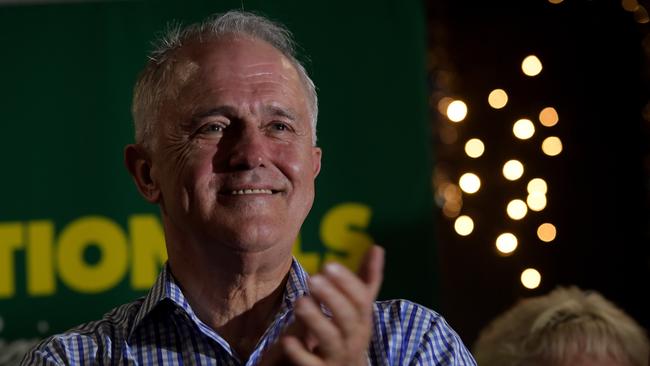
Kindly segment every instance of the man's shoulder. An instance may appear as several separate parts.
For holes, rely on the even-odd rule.
[[[393,321],[397,321],[401,323],[412,321],[416,321],[422,325],[433,326],[439,322],[444,322],[444,325],[448,326],[440,314],[433,310],[417,303],[403,299],[397,299],[393,300],[375,301],[374,308],[377,321]]]
[[[371,364],[410,365],[477,365],[458,335],[440,314],[424,306],[408,300],[399,299],[397,300],[377,301],[374,305],[374,333],[370,350],[370,359],[376,361]],[[382,360],[387,362],[378,362]]]
[[[121,347],[128,337],[134,323],[136,316],[142,305],[143,297],[132,302],[121,305],[108,312],[100,319],[81,324],[62,333],[50,336],[39,343],[26,354],[20,365],[45,364],[68,364],[73,360],[82,360],[94,361],[94,356],[100,350],[105,353],[108,347],[114,350]]]

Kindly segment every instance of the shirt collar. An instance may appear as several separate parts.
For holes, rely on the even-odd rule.
[[[189,317],[202,328],[205,326],[197,317],[183,294],[181,289],[170,272],[168,263],[162,269],[153,286],[145,298],[140,308],[136,314],[133,324],[129,332],[129,339],[147,316],[161,303],[165,301],[170,301],[175,304],[177,308],[183,309]],[[285,287],[282,304],[277,316],[282,316],[293,309],[293,305],[298,298],[309,293],[307,282],[308,278],[308,274],[295,258],[293,258]]]

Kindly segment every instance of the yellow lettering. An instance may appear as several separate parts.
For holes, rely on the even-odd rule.
[[[301,246],[301,237],[300,232],[297,237],[292,249],[292,253],[294,257],[298,260],[303,267],[309,274],[313,274],[317,272],[319,268],[320,262],[320,257],[319,253],[313,253],[303,252]]]
[[[160,270],[160,265],[164,263],[167,259],[167,254],[163,230],[158,219],[155,215],[132,215],[128,221],[131,243],[132,257],[131,280],[132,287],[137,290],[142,290],[150,288],[153,284]]]
[[[373,239],[366,233],[361,230],[368,228],[371,216],[371,209],[366,205],[355,203],[345,203],[336,206],[328,211],[322,220],[320,230],[321,239],[327,248],[332,250],[325,255],[325,261],[335,260],[343,264],[352,270],[356,271],[364,254],[374,243]]]
[[[91,216],[78,219],[66,226],[59,236],[57,255],[57,266],[62,280],[67,286],[76,291],[88,293],[97,293],[114,287],[123,277],[127,269],[127,245],[125,235],[120,227],[112,221],[106,218],[97,216]],[[85,249],[94,244],[100,249],[101,255],[98,263],[90,265],[85,260],[83,256]]]
[[[37,296],[50,295],[55,292],[55,278],[54,274],[53,247],[54,227],[52,222],[48,221],[33,221],[28,223],[27,228],[27,244],[26,257],[27,279],[27,290],[28,294]]]
[[[13,222],[0,224],[0,298],[5,298],[13,296],[15,293],[15,265],[14,251],[23,247],[23,227],[21,223]]]

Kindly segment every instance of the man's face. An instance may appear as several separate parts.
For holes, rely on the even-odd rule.
[[[203,245],[222,244],[241,251],[260,251],[279,244],[286,250],[291,246],[312,204],[314,196],[314,180],[320,169],[321,150],[313,146],[308,98],[295,67],[281,53],[265,42],[244,37],[221,37],[208,42],[188,44],[177,54],[175,72],[177,97],[166,102],[161,111],[154,140],[150,175],[159,188],[163,219],[167,230],[173,230],[184,240],[192,240]]]

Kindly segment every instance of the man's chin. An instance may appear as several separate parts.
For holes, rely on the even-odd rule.
[[[230,249],[234,251],[255,253],[258,252],[267,252],[274,249],[280,249],[292,246],[293,242],[289,239],[282,239],[275,230],[265,230],[258,226],[250,228],[243,227],[235,228],[223,234],[223,237],[219,238]]]

